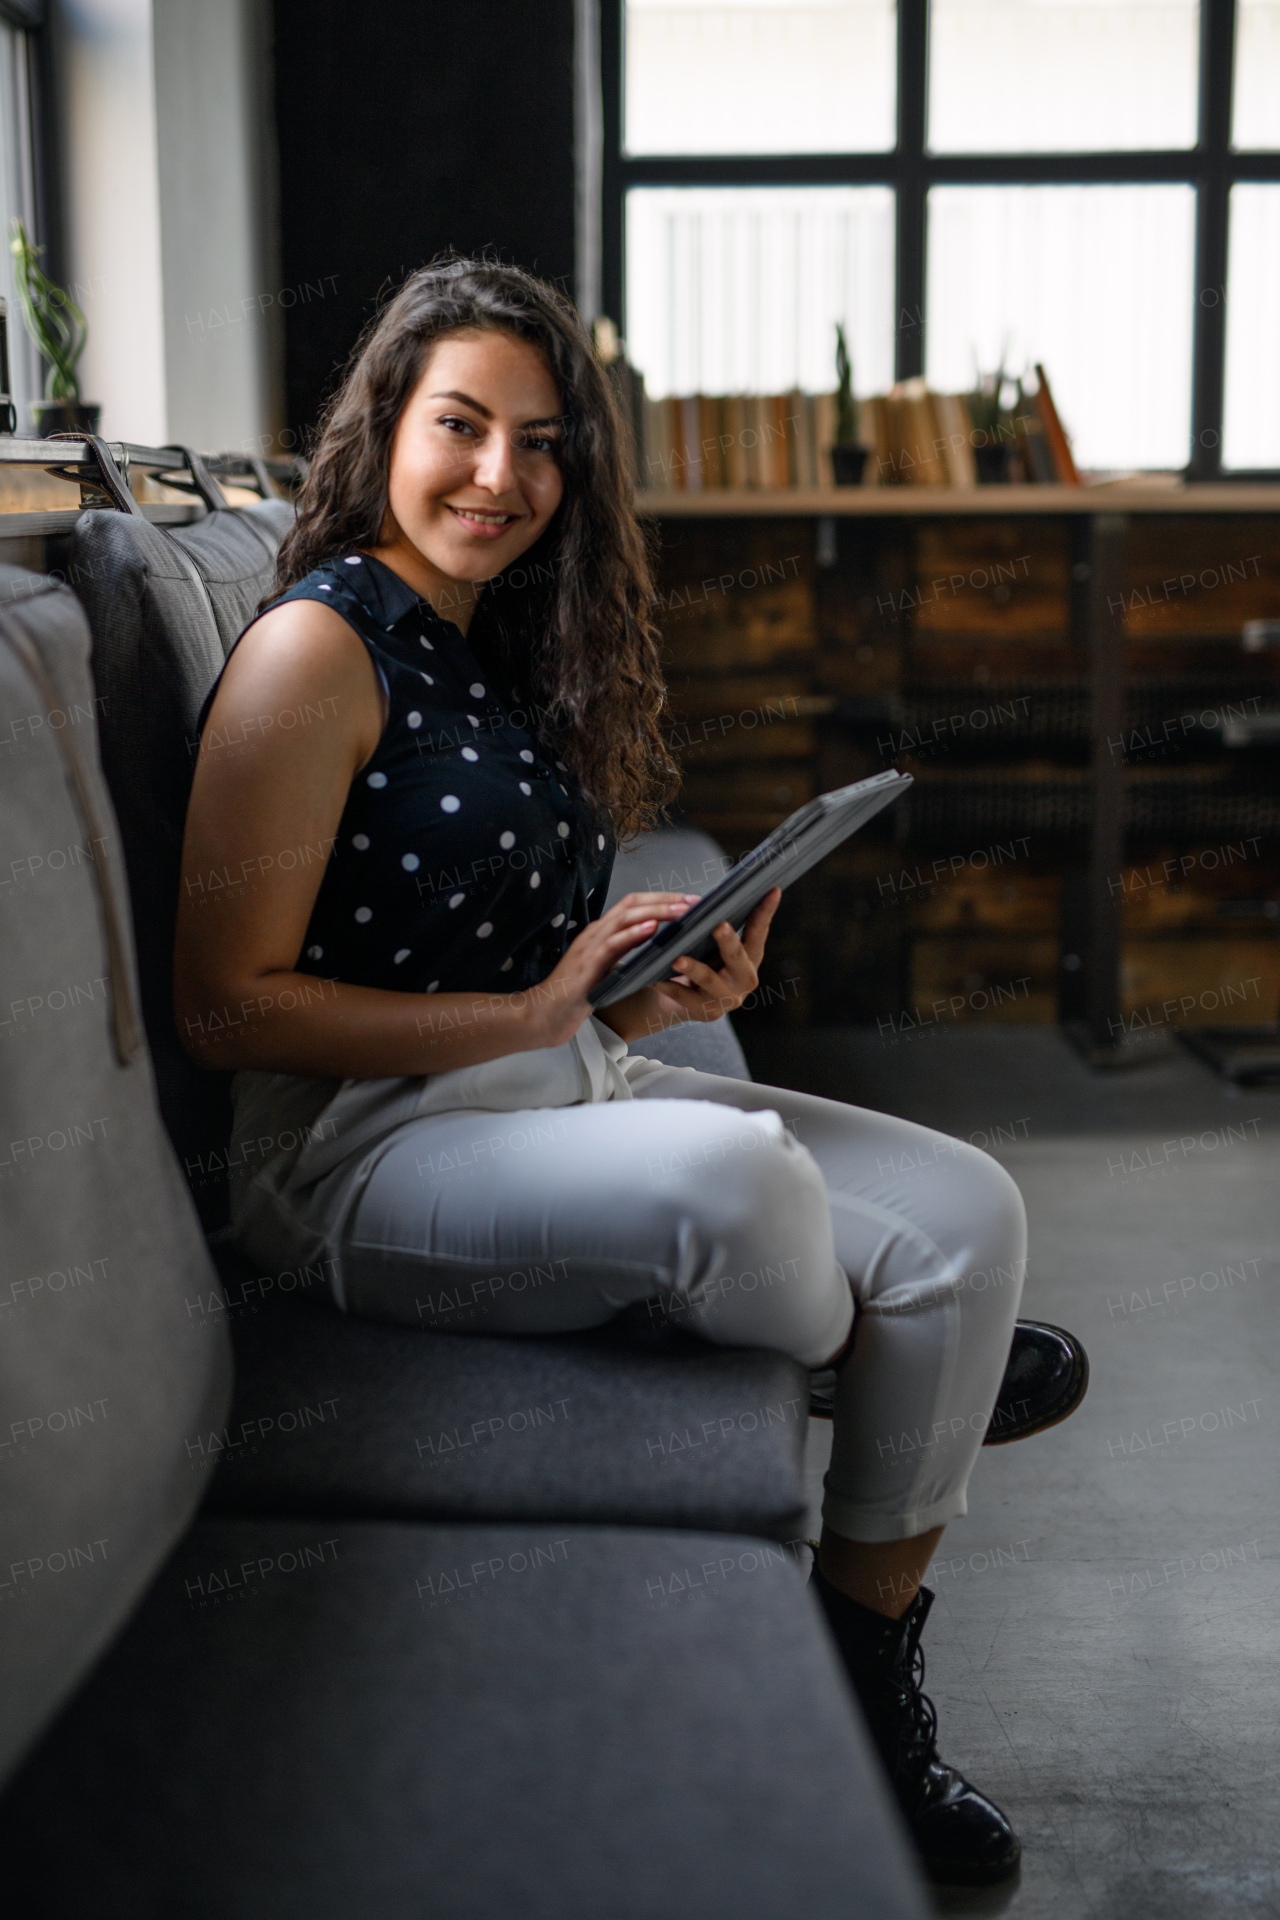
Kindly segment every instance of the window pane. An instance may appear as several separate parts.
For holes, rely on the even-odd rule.
[[[625,11],[624,145],[631,154],[773,153],[884,151],[896,142],[896,0],[627,0]]]
[[[825,392],[834,390],[834,322],[844,322],[853,355],[858,391],[880,392],[892,381],[894,200],[888,187],[785,189],[634,189],[627,195],[627,342],[631,360],[644,374],[649,395],[738,393]]]
[[[1275,344],[1280,337],[1280,187],[1267,184],[1242,184],[1232,188],[1230,206],[1226,368],[1223,460],[1231,468],[1280,468],[1280,361]]]
[[[935,151],[976,152],[1122,150],[1190,147],[1196,141],[1199,8],[1195,0],[931,0],[928,143]]]
[[[1011,373],[1043,361],[1078,463],[1092,469],[1181,468],[1189,456],[1195,193],[1189,186],[937,187],[929,195],[927,342],[929,384],[942,391],[968,389],[973,385],[975,358],[984,370],[996,368],[1004,352]]]
[[[27,111],[26,35],[0,23],[0,216],[4,244],[0,246],[0,295],[8,301],[8,333],[11,389],[17,413],[17,431],[23,435],[34,430],[29,421],[29,403],[41,397],[42,364],[24,329],[17,294],[15,265],[8,244],[11,219],[21,217],[32,232],[31,143]]]
[[[1274,0],[1238,0],[1236,39],[1232,139],[1237,149],[1280,149],[1280,5]]]

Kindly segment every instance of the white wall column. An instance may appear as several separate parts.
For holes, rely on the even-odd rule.
[[[142,442],[186,442],[205,452],[261,444],[278,424],[280,276],[274,270],[274,158],[269,131],[269,12],[266,0],[58,0],[69,276],[77,285],[90,327],[81,380],[84,399],[104,403],[103,433]]]
[[[109,437],[164,444],[168,434],[151,0],[61,0],[58,14],[68,276],[88,323],[88,341],[79,367],[82,398],[103,404],[102,431]]]

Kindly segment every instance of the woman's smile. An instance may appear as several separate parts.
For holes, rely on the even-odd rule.
[[[456,516],[471,533],[483,539],[492,539],[500,536],[523,516],[509,512],[498,512],[444,502],[449,512]]]

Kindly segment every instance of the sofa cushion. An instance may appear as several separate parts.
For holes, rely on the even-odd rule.
[[[196,750],[199,710],[227,655],[273,582],[276,549],[293,518],[292,506],[269,500],[246,509],[214,512],[187,528],[163,529],[136,515],[100,510],[83,513],[76,527],[71,577],[90,621],[103,765],[120,822],[133,904],[143,1009],[165,1120],[207,1226],[227,1218],[226,1181],[220,1169],[230,1125],[229,1076],[199,1069],[183,1051],[174,1026],[172,987],[174,931],[183,831]]]
[[[926,1911],[901,1834],[799,1571],[782,1548],[739,1537],[549,1526],[497,1528],[268,1520],[198,1523],[115,1648],[0,1803],[5,1880],[14,1911],[59,1920],[422,1920],[531,1916],[533,1920],[794,1920],[912,1920]]]
[[[654,1325],[653,1338],[629,1335],[629,1323],[601,1333],[550,1338],[500,1338],[413,1331],[342,1315],[329,1304],[319,1268],[265,1276],[220,1250],[228,1312],[194,1294],[187,1304],[193,1330],[213,1318],[229,1321],[236,1357],[236,1398],[227,1421],[186,1436],[192,1482],[208,1486],[208,1507],[218,1511],[512,1520],[529,1518],[696,1527],[795,1540],[806,1512],[803,1466],[808,1380],[803,1368],[776,1352],[717,1349]]]
[[[218,1282],[157,1112],[151,1069],[138,1021],[127,893],[116,826],[95,750],[88,630],[74,594],[38,576],[4,565],[0,570],[0,1004],[4,1070],[0,1080],[0,1200],[4,1221],[0,1274],[0,1591],[6,1627],[0,1638],[0,1775],[35,1734],[110,1638],[186,1525],[200,1495],[187,1464],[186,1437],[196,1426],[224,1421],[229,1395],[229,1342],[220,1325],[196,1338],[183,1302],[189,1293],[216,1293]]]
[[[703,894],[721,879],[732,863],[710,835],[689,826],[672,826],[647,836],[617,854],[606,901],[608,907],[632,891],[681,891]],[[711,1023],[683,1023],[651,1036],[629,1042],[629,1050],[677,1067],[691,1067],[710,1074],[745,1080],[752,1078],[742,1048],[728,1015]]]

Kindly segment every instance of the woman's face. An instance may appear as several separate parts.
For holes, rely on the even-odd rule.
[[[411,568],[416,555],[442,588],[447,582],[481,584],[506,569],[539,539],[564,495],[559,459],[561,397],[540,350],[508,332],[468,330],[446,336],[436,344],[398,422],[391,453],[388,520],[380,545]]]

